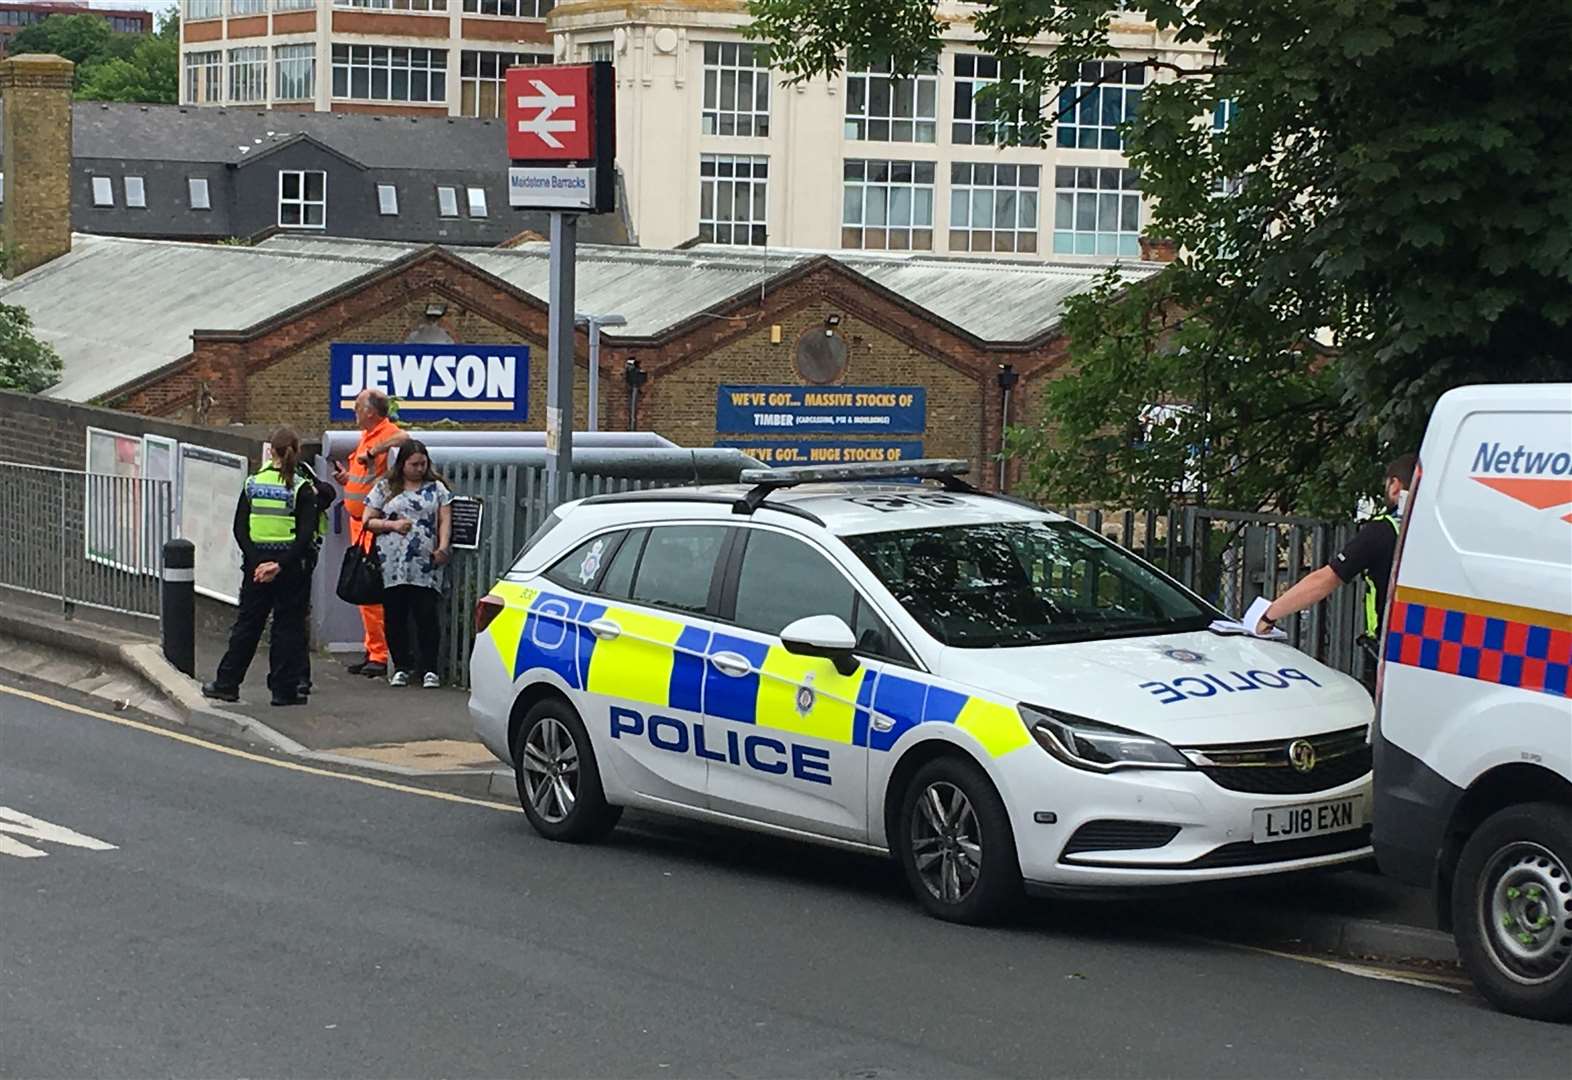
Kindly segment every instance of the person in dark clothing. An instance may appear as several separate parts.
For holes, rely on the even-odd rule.
[[[1405,454],[1388,464],[1384,484],[1385,511],[1365,523],[1352,540],[1323,567],[1308,575],[1271,603],[1256,630],[1264,634],[1278,621],[1312,606],[1333,593],[1339,587],[1362,576],[1366,584],[1364,627],[1365,637],[1372,643],[1379,643],[1384,618],[1386,597],[1403,512],[1417,459],[1416,454]]]
[[[303,704],[305,700],[299,693],[301,683],[309,679],[306,615],[309,603],[310,579],[306,566],[317,528],[316,492],[312,483],[298,471],[299,437],[291,430],[283,427],[271,437],[271,461],[247,479],[235,512],[234,534],[243,554],[243,576],[238,610],[227,650],[220,662],[215,679],[201,688],[205,696],[224,701],[239,701],[239,692],[270,613],[272,617],[269,684],[273,706]]]

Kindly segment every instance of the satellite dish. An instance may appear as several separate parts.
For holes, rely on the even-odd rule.
[[[811,327],[799,337],[795,352],[795,366],[802,379],[809,383],[822,385],[832,383],[841,377],[847,365],[848,349],[845,339],[833,331],[819,327]]]

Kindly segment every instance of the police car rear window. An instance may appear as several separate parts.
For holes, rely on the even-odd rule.
[[[844,537],[845,542],[931,635],[947,645],[966,648],[1015,647],[1204,629],[1216,615],[1132,555],[1092,533],[1065,522],[1016,522],[905,530]]]

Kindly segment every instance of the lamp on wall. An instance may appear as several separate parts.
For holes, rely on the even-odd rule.
[[[447,312],[447,304],[439,302],[431,302],[426,305],[425,314],[428,319],[439,319],[445,316]]]
[[[640,388],[648,381],[648,373],[642,369],[637,358],[629,356],[624,365],[624,378],[629,390],[628,417],[628,431],[637,430],[637,405]]]

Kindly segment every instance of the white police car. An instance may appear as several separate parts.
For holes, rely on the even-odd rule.
[[[1198,882],[1327,866],[1367,857],[1371,699],[1355,681],[1280,643],[1208,630],[1220,613],[1158,571],[1092,531],[1012,500],[975,492],[957,478],[964,462],[912,462],[904,465],[766,470],[744,474],[745,485],[597,496],[561,507],[478,608],[470,706],[482,742],[516,769],[521,803],[536,831],[556,840],[602,837],[628,806],[896,855],[921,903],[939,917],[983,922],[1026,891],[1044,893]],[[940,479],[942,487],[867,480],[917,476]]]

